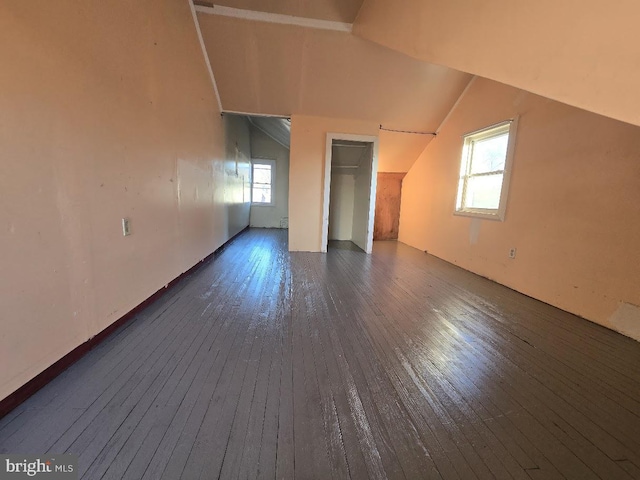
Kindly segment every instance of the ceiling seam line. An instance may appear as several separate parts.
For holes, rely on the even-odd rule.
[[[217,101],[220,112],[223,112],[222,104],[214,74],[213,73],[210,61],[203,38],[199,23],[197,18],[196,9],[193,0],[188,0],[192,15],[197,35],[201,48],[204,57],[207,70],[209,74]]]
[[[289,25],[325,30],[330,30],[348,33],[352,33],[353,24],[350,23],[304,17],[242,9],[217,5],[195,4],[195,10],[200,13],[236,18],[246,20]]]

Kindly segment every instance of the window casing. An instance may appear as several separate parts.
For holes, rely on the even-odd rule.
[[[257,205],[270,206],[274,205],[275,177],[275,161],[266,159],[252,159],[252,185],[251,192],[253,205]]]
[[[467,134],[463,136],[463,147],[457,196],[455,214],[498,220],[504,220],[511,167],[515,142],[515,132],[518,119],[510,120]]]

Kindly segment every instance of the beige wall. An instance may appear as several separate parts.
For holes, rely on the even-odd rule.
[[[289,150],[258,129],[253,126],[251,128],[251,150],[252,158],[257,159],[268,159],[275,160],[276,166],[276,171],[275,176],[276,182],[274,196],[274,205],[270,206],[252,205],[251,212],[250,223],[252,227],[267,228],[284,228],[288,223],[289,170]]]
[[[321,252],[322,234],[322,217],[326,139],[327,133],[342,133],[373,136],[378,136],[379,125],[372,122],[297,115],[292,116],[291,132],[289,202],[289,250]]]
[[[640,250],[637,243],[640,238],[640,189],[637,182],[640,177],[640,128],[616,121],[484,79],[477,79],[443,128],[442,132],[425,150],[404,179],[399,240],[529,295],[612,328],[618,328],[609,320],[622,301],[640,306]],[[453,215],[462,144],[460,135],[520,114],[505,222],[473,219]],[[507,253],[510,247],[517,247],[517,259],[510,260]],[[640,334],[640,314],[636,331]]]
[[[0,340],[0,399],[6,396],[78,345],[93,336],[218,247],[248,221],[248,206],[242,204],[241,180],[225,161],[225,130],[205,66],[187,1],[164,0],[83,2],[35,2],[3,2],[0,6],[0,30],[6,41],[0,42],[0,155],[3,173],[0,177],[0,245],[2,272],[0,279],[0,314],[2,321]],[[240,125],[226,125],[232,143],[248,144],[248,131]],[[121,231],[121,217],[131,218],[133,235],[123,238]]]
[[[640,15],[640,3],[636,0],[618,0],[611,2],[596,0],[565,1],[551,0],[525,1],[484,0],[475,2],[467,0],[407,0],[400,2],[389,0],[365,0],[354,25],[355,34],[401,52],[418,59],[486,77],[560,101],[640,126],[640,70],[637,26]]]

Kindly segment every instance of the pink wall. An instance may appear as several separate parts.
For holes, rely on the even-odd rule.
[[[614,329],[622,330],[613,314],[622,304],[640,305],[640,250],[638,244],[640,237],[640,160],[640,128],[581,110],[485,79],[477,78],[436,139],[430,143],[408,173],[403,181],[400,233],[401,241],[529,295]],[[520,114],[505,222],[474,219],[453,215],[461,154],[463,134]],[[640,308],[634,326],[624,332],[640,339]],[[513,260],[508,259],[508,249],[517,247],[517,257]]]
[[[0,276],[0,314],[3,318],[0,339],[0,399],[6,396],[80,344],[90,338],[221,245],[248,222],[248,203],[243,199],[242,174],[248,175],[248,162],[240,163],[240,176],[235,177],[235,160],[227,154],[237,142],[249,159],[249,132],[246,124],[222,119],[200,49],[188,1],[166,0],[144,1],[107,0],[99,2],[3,2],[0,6],[0,30],[7,41],[0,42],[0,155],[4,167],[0,180],[0,245],[2,272]],[[133,235],[122,237],[121,217],[131,218]],[[225,150],[225,134],[232,147]]]

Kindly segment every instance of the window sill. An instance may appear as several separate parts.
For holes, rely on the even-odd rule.
[[[252,201],[251,206],[254,207],[252,206],[265,207],[274,207],[275,205],[275,203],[253,203]]]
[[[453,215],[468,217],[477,218],[495,221],[504,221],[504,213],[497,211],[491,211],[467,210],[456,210]]]

